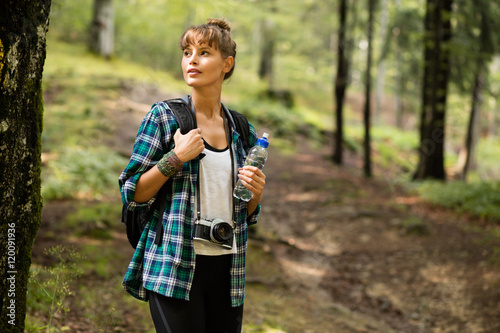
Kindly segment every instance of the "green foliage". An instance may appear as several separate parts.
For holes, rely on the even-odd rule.
[[[88,149],[76,148],[71,148],[63,149],[57,159],[50,160],[43,172],[42,196],[47,200],[74,198],[83,198],[98,199],[111,191],[117,192],[117,176],[123,168],[126,163],[125,159],[114,152],[104,147],[97,147]]]
[[[298,132],[301,120],[297,113],[292,109],[287,108],[279,103],[263,99],[259,101],[252,100],[245,102],[236,104],[236,109],[245,115],[257,124],[270,128],[272,132],[273,136],[285,136],[291,133],[297,134]]]
[[[418,144],[418,137],[416,133],[402,130],[394,127],[384,126],[373,126],[371,131],[372,141],[372,147],[374,152],[373,159],[376,164],[392,172],[391,178],[403,177],[408,178],[410,173],[414,171],[417,161],[417,157],[414,152]],[[362,148],[364,133],[364,129],[358,124],[349,124],[346,128],[346,140],[353,149],[358,152],[362,153]]]
[[[482,218],[482,219],[500,222],[500,182],[485,182],[470,184],[455,181],[446,183],[429,181],[421,184],[417,187],[419,194],[426,200],[432,203],[445,207],[450,208],[460,213],[465,213]]]
[[[483,138],[478,145],[477,150],[477,157],[478,163],[476,173],[478,178],[483,181],[487,181],[491,179],[500,179],[500,170],[498,166],[498,158],[500,155],[500,143],[497,138],[490,137],[492,138]]]
[[[120,225],[116,222],[120,221],[121,213],[121,202],[104,202],[93,205],[81,207],[75,212],[66,217],[65,226],[70,228],[78,236],[86,236],[98,239],[108,239],[112,238],[110,231],[115,229]]]
[[[422,219],[414,216],[410,216],[410,217],[405,218],[401,223],[402,232],[407,235],[415,235],[420,236],[427,235],[429,232],[429,228],[426,222]]]
[[[54,265],[40,268],[32,267],[30,279],[28,285],[28,293],[27,312],[31,313],[38,312],[44,313],[48,321],[43,327],[36,327],[32,324],[27,326],[29,332],[38,332],[45,329],[47,333],[54,332],[53,320],[56,316],[60,317],[65,315],[69,311],[69,307],[64,301],[66,297],[72,295],[69,285],[71,281],[78,277],[81,273],[78,268],[77,262],[81,260],[82,256],[73,249],[67,248],[60,245],[48,248],[43,253],[55,261]],[[28,323],[31,318],[28,317]]]

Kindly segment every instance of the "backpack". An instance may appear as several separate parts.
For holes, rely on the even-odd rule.
[[[127,237],[131,246],[135,249],[141,237],[143,230],[159,204],[158,224],[158,228],[155,239],[155,244],[161,246],[163,231],[163,225],[162,221],[165,204],[168,184],[168,180],[159,191],[158,196],[154,203],[147,209],[143,209],[131,211],[124,204],[122,208],[122,216],[121,221],[125,224],[126,228]],[[169,107],[178,123],[182,135],[184,135],[196,127],[196,118],[194,113],[186,102],[187,96],[184,98],[169,99],[164,101]],[[249,124],[245,116],[233,110],[229,110],[236,127],[236,130],[240,135],[244,151],[248,151],[249,147],[249,139],[250,133],[249,128]]]

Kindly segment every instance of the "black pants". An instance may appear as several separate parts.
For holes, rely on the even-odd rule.
[[[231,307],[230,296],[230,274],[231,254],[221,256],[197,256],[194,279],[190,293],[190,300],[186,301],[163,296],[154,292],[148,291],[151,314],[157,333],[240,333],[242,328],[243,306]]]

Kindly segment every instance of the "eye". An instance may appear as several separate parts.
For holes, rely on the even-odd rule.
[[[190,56],[191,52],[187,50],[184,50],[183,53],[184,56],[186,57]]]
[[[201,55],[208,55],[211,53],[207,51],[202,51]]]

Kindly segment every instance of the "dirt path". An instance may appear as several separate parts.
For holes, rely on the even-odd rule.
[[[292,294],[309,299],[313,311],[319,316],[329,316],[331,326],[327,329],[324,322],[316,325],[316,318],[309,318],[309,332],[500,332],[500,270],[491,263],[497,246],[483,229],[474,227],[474,221],[421,203],[418,199],[400,191],[394,185],[382,180],[380,175],[374,180],[364,180],[355,167],[356,157],[349,158],[345,168],[336,167],[327,160],[328,151],[312,151],[304,145],[295,156],[285,156],[271,151],[270,158],[265,170],[268,178],[263,212],[259,224],[259,232],[266,239],[274,239],[279,241],[267,242],[284,275],[280,277]]]

